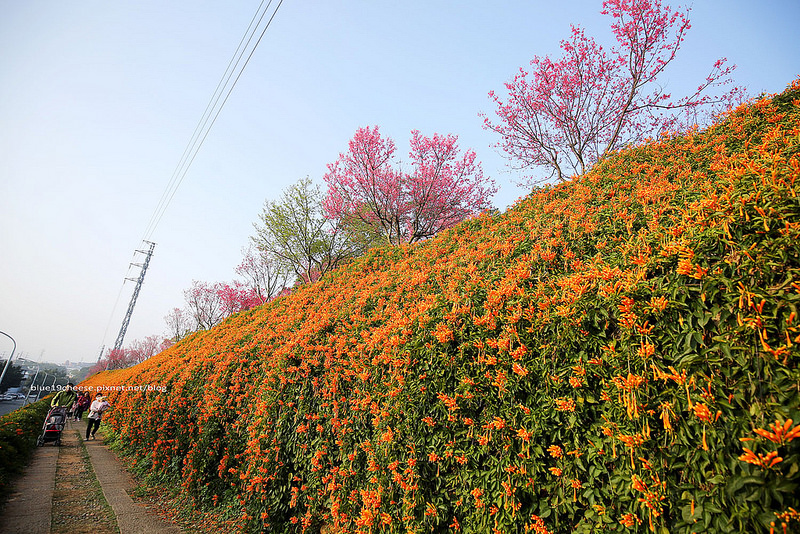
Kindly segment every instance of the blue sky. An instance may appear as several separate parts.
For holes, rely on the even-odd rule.
[[[161,0],[67,2],[0,0],[0,329],[16,338],[19,352],[57,362],[96,359],[102,344],[113,344],[134,286],[122,279],[138,274],[128,268],[152,215],[215,88],[252,17],[259,2],[165,2]],[[568,36],[570,22],[581,25],[603,44],[609,44],[608,19],[600,14],[601,1],[573,0],[568,2],[370,1],[285,1],[151,238],[158,243],[125,340],[165,332],[164,315],[183,304],[182,292],[193,280],[230,281],[265,200],[276,199],[287,186],[308,175],[321,184],[326,164],[334,160],[359,126],[379,125],[405,155],[411,130],[457,134],[462,148],[472,148],[501,189],[494,202],[503,209],[524,193],[492,145],[499,139],[482,128],[478,112],[493,112],[486,93],[498,89],[535,55],[557,54],[559,40]],[[726,57],[738,66],[734,78],[753,94],[779,92],[800,73],[800,49],[796,35],[800,4],[795,1],[706,1],[692,5],[692,26],[680,56],[661,81],[676,95],[689,90],[702,80],[717,57]],[[0,354],[10,352],[11,342],[0,338]]]

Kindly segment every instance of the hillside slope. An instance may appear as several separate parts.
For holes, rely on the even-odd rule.
[[[92,376],[84,385],[156,385],[167,390],[113,392],[109,424],[142,466],[180,482],[200,507],[236,515],[238,529],[256,532],[591,532],[768,532],[771,522],[798,529],[800,445],[799,417],[800,200],[800,80],[782,94],[736,110],[716,126],[695,135],[665,139],[612,156],[585,175],[560,185],[536,190],[503,215],[482,216],[419,245],[375,250],[317,283],[195,335],[136,367]]]

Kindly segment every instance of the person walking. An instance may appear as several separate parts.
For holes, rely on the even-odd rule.
[[[67,417],[68,419],[75,420],[75,414],[78,409],[80,400],[82,396],[82,392],[76,391],[76,398],[69,409],[68,408]]]
[[[99,428],[103,413],[111,406],[102,394],[98,393],[95,399],[91,404],[89,408],[88,420],[86,429],[85,440],[95,439],[95,433]]]
[[[68,383],[64,389],[55,394],[55,395],[51,401],[51,408],[56,407],[66,407],[67,409],[71,408],[77,397],[77,395],[73,389],[74,385],[73,383]]]
[[[84,392],[79,395],[77,402],[77,407],[74,413],[74,421],[80,421],[84,412],[89,406],[91,402],[90,396],[88,392]]]

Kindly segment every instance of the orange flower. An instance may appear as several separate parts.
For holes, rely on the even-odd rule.
[[[640,347],[638,351],[638,355],[641,359],[646,360],[650,358],[655,352],[655,347],[652,343],[644,342]]]
[[[520,428],[517,432],[517,436],[524,441],[529,441],[532,436],[532,434],[523,428]]]
[[[778,463],[782,462],[783,458],[777,456],[778,452],[773,451],[765,455],[758,455],[748,448],[744,448],[744,454],[740,455],[738,459],[745,462],[764,468],[769,469]]]
[[[453,333],[451,329],[447,325],[443,323],[438,323],[433,333],[434,337],[441,343],[445,343],[453,339]]]
[[[772,431],[761,429],[755,429],[754,432],[760,436],[776,443],[783,444],[787,443],[800,436],[800,424],[791,429],[793,423],[793,419],[787,419],[784,423],[780,423],[777,419],[774,423],[768,427]]]
[[[697,417],[702,421],[706,423],[710,423],[711,421],[712,415],[707,405],[702,403],[694,404],[694,412]]]
[[[479,509],[483,508],[484,504],[481,498],[484,492],[479,488],[475,488],[470,492],[475,500],[475,507]]]
[[[531,515],[531,519],[532,523],[525,525],[525,531],[531,531],[537,534],[551,534],[549,530],[546,527],[543,520],[539,517],[535,515]]]
[[[560,458],[563,456],[563,452],[561,447],[557,445],[552,445],[547,449],[553,459],[554,458]]]
[[[638,523],[641,523],[641,521],[636,515],[629,513],[625,513],[622,517],[619,522],[624,526],[630,528],[634,526]]]
[[[694,267],[691,262],[691,258],[688,254],[684,254],[679,259],[677,268],[676,272],[679,274],[691,276],[695,273]]]
[[[626,446],[634,448],[642,444],[646,440],[642,436],[638,434],[630,435],[626,435],[620,434],[618,437]]]
[[[585,376],[586,372],[584,367],[583,367],[579,365],[572,367],[573,373],[577,376]]]
[[[461,530],[461,528],[460,524],[455,516],[453,518],[453,522],[448,527],[456,531]]]
[[[529,372],[526,368],[516,362],[514,362],[512,366],[512,371],[516,374],[520,376],[526,376]]]
[[[574,412],[575,408],[575,404],[573,399],[558,398],[554,400],[556,404],[556,409],[559,411]]]
[[[550,467],[549,470],[554,476],[559,477],[562,475],[562,471],[560,468],[554,467]]]
[[[673,415],[671,404],[667,402],[659,404],[659,408],[661,411],[660,417],[662,421],[664,427],[667,431],[671,433],[673,429],[671,421],[671,415]]]
[[[571,482],[571,486],[573,489],[573,501],[577,501],[577,489],[579,489],[582,487],[582,483],[577,479],[573,479]]]
[[[459,409],[457,402],[454,398],[450,397],[444,393],[438,393],[437,398],[444,403],[447,407],[450,412],[455,411]]]
[[[665,310],[668,304],[668,300],[663,296],[656,297],[652,297],[650,301],[650,305],[652,309],[659,312]]]

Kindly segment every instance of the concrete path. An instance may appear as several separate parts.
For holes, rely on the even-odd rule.
[[[52,445],[41,447],[36,450],[31,461],[24,474],[17,482],[14,487],[14,491],[10,496],[0,517],[0,534],[49,534],[51,526],[51,512],[58,455],[59,449]]]
[[[128,492],[135,487],[135,483],[114,454],[102,443],[102,434],[98,432],[97,439],[84,442],[92,465],[105,497],[115,514],[121,534],[178,534],[183,531],[176,525],[168,523],[163,520],[132,500]],[[80,427],[82,440],[85,435],[86,422],[82,422],[75,425]]]
[[[59,449],[51,444],[35,449],[32,461],[18,481],[0,517],[0,534],[49,534],[51,527],[52,502]],[[179,534],[183,531],[176,525],[168,523],[132,500],[128,492],[134,488],[135,484],[118,459],[103,443],[102,434],[98,433],[97,439],[84,442],[94,471],[106,499],[113,510],[121,534]],[[76,423],[70,422],[64,431],[79,434],[81,442],[85,434],[86,422]]]

